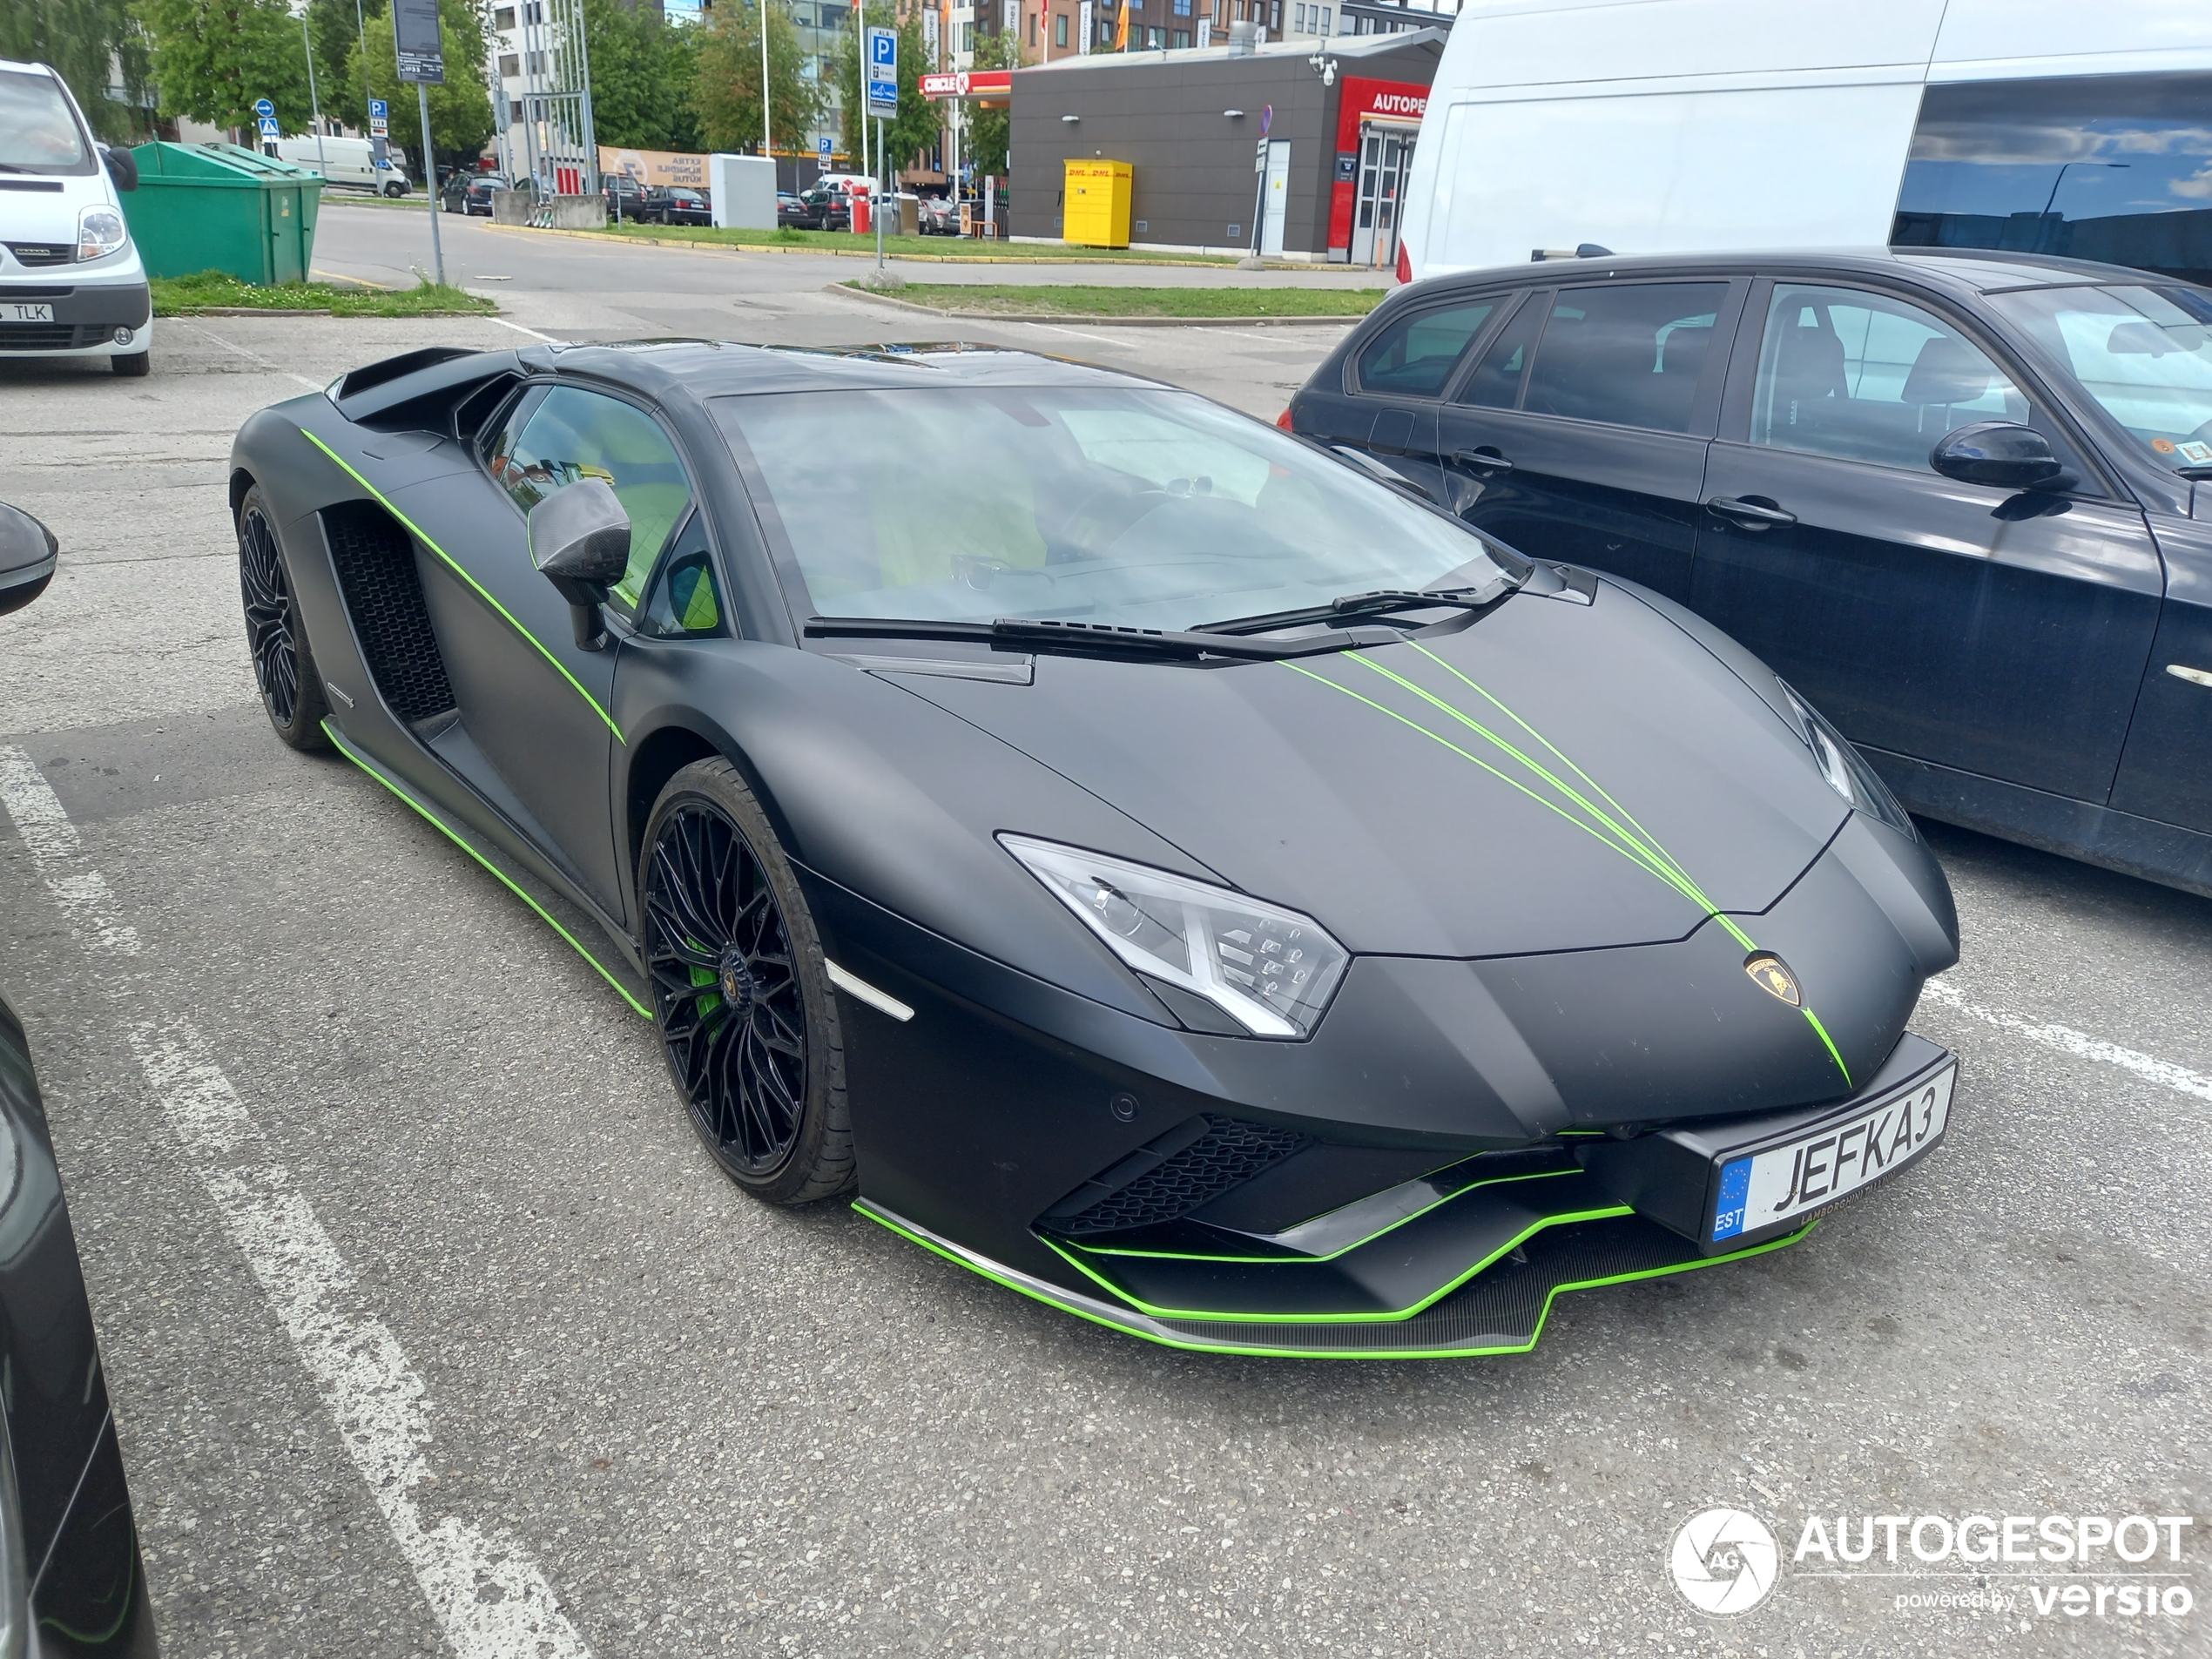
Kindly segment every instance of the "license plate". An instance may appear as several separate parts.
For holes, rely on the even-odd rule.
[[[51,323],[54,320],[52,306],[49,303],[0,302],[0,320],[24,323]]]
[[[1716,1242],[1801,1219],[1920,1157],[1944,1135],[1957,1072],[1955,1062],[1917,1083],[1911,1090],[1777,1147],[1732,1160],[1722,1169],[1712,1236]]]

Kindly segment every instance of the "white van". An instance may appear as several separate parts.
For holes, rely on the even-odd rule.
[[[137,187],[136,162],[127,151],[107,152],[97,141],[60,76],[44,64],[0,60],[0,358],[106,357],[118,374],[144,375],[150,367],[151,315],[149,284],[117,194]]]
[[[279,138],[276,142],[277,158],[320,172],[329,185],[363,189],[395,198],[406,195],[412,187],[402,154],[388,149],[388,163],[382,170],[376,167],[371,140],[357,138],[318,137],[311,136]]]
[[[1779,0],[1465,0],[1437,70],[1408,182],[1399,271],[1411,278],[1514,263],[1591,245],[1619,254],[1883,245],[1999,248],[2136,265],[2205,282],[2212,273],[2212,7],[2155,0],[1858,0],[1849,5],[1781,3]]]

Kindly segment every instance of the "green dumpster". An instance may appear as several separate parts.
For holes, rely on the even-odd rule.
[[[307,280],[323,177],[314,171],[227,144],[183,145],[153,141],[133,149],[139,172],[139,189],[122,197],[130,229],[150,276],[177,277],[217,269],[258,286]]]

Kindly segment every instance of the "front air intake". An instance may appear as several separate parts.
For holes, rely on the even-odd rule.
[[[1063,1237],[1078,1238],[1158,1224],[1181,1218],[1311,1144],[1311,1137],[1289,1130],[1209,1114],[1191,1118],[1093,1177],[1041,1217],[1042,1226]]]

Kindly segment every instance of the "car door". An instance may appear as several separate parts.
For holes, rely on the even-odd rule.
[[[1530,294],[1463,371],[1440,409],[1437,443],[1453,509],[1471,524],[1530,556],[1559,559],[1624,576],[1680,600],[1688,597],[1707,442],[1714,428],[1723,358],[1713,342],[1730,339],[1746,282],[1717,278],[1578,284]]]
[[[1777,280],[1756,295],[1737,352],[1723,431],[1710,456],[1691,604],[1763,658],[1861,745],[2095,803],[2107,800],[2159,614],[2161,565],[2140,508],[2107,486],[2021,372],[1963,318],[1932,299],[1838,282]],[[2024,495],[1939,476],[1929,451],[1951,429],[1988,419],[2025,421],[2046,432],[2078,481],[2076,489]]]
[[[448,729],[420,735],[560,867],[583,895],[618,922],[628,912],[615,855],[609,782],[616,732],[610,711],[615,659],[635,620],[644,583],[688,510],[694,492],[674,442],[648,410],[607,391],[570,383],[529,388],[490,423],[481,442],[482,469],[447,482],[431,521],[450,528],[453,550],[475,580],[452,577],[425,587],[460,717]],[[631,563],[606,605],[611,624],[610,644],[596,651],[577,646],[569,609],[530,560],[526,512],[560,486],[590,476],[609,482],[631,519]]]
[[[1347,364],[1343,385],[1320,391],[1310,387],[1298,400],[1298,432],[1323,443],[1361,448],[1432,491],[1442,492],[1435,462],[1437,402],[1468,347],[1510,305],[1510,290],[1453,296],[1435,304],[1406,308],[1360,347]]]

